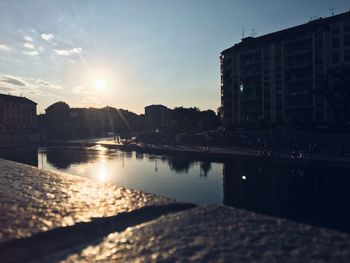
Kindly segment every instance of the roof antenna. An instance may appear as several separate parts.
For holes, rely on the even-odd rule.
[[[334,16],[334,11],[338,8],[332,8],[328,9],[330,10],[332,16]]]
[[[242,40],[245,36],[245,29],[246,28],[242,27]]]
[[[254,37],[257,35],[256,29],[252,28],[251,31],[251,36]]]

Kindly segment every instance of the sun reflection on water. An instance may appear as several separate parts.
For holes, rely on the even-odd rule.
[[[98,167],[97,176],[98,182],[102,183],[106,182],[107,176],[106,166],[105,161],[106,160],[102,159],[101,158],[100,163]]]

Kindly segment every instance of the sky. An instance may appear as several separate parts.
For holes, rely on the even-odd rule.
[[[326,17],[331,15],[331,7],[336,14],[348,11],[350,7],[350,0],[263,0],[122,0],[81,1],[65,0],[0,0],[0,93],[26,97],[38,103],[38,113],[43,113],[48,106],[57,101],[67,102],[71,107],[100,107],[109,106],[126,109],[139,114],[144,113],[144,107],[151,104],[162,104],[172,108],[180,106],[216,110],[220,105],[220,71],[219,56],[221,51],[241,41],[243,27],[245,38],[254,32],[259,36],[310,21],[312,17]]]

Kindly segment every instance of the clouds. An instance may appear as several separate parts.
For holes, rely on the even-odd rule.
[[[9,75],[0,75],[0,93],[10,94],[16,96],[23,96],[33,100],[38,103],[38,110],[43,110],[45,106],[58,100],[62,100],[65,91],[63,90],[61,85],[39,79],[31,78],[25,78],[17,76]]]
[[[53,65],[58,57],[70,57],[77,54],[81,54],[83,50],[81,47],[72,47],[73,43],[69,40],[62,39],[62,37],[58,36],[57,37],[52,33],[44,33],[40,34],[34,29],[30,30],[32,31],[23,32],[24,43],[23,43],[21,48],[14,50],[30,57],[40,57],[41,61],[46,61],[51,59],[51,65]],[[4,44],[0,44],[0,52],[5,51],[7,52],[11,50],[11,48]],[[72,59],[67,59],[72,63]]]
[[[82,53],[82,48],[80,47],[64,48],[53,48],[53,46],[59,46],[57,47],[63,46],[67,47],[67,42],[71,42],[67,40],[63,40],[59,35],[57,38],[51,33],[46,33],[38,34],[36,30],[32,31],[36,33],[36,38],[30,37],[32,36],[27,35],[23,38],[28,42],[25,42],[23,46],[27,49],[22,51],[25,54],[29,56],[38,56],[45,49],[41,46],[37,47],[34,43],[38,44],[38,42],[42,41],[46,42],[46,44],[42,43],[47,47],[47,49],[50,53],[50,50],[56,55],[60,56],[69,57],[73,55]]]
[[[23,46],[28,49],[30,49],[34,50],[35,49],[35,45],[29,42],[26,42]]]
[[[70,56],[75,54],[79,54],[82,53],[82,48],[78,47],[80,48],[64,49],[54,49],[55,53],[61,56]]]
[[[25,36],[24,39],[29,42],[32,42],[33,41],[32,37],[28,36]]]
[[[15,78],[7,76],[2,76],[0,79],[1,82],[4,82],[9,83],[13,85],[20,86],[24,86],[26,85],[22,80]]]
[[[22,52],[27,55],[30,56],[38,56],[39,54],[39,52],[37,51],[29,51],[23,50]]]
[[[54,35],[50,33],[48,34],[41,34],[41,38],[47,41],[49,41],[53,39]]]
[[[7,52],[11,51],[11,48],[8,46],[4,44],[0,44],[0,51],[4,51]]]
[[[0,90],[5,91],[13,92],[13,95],[20,94],[24,93],[34,95],[38,97],[43,96],[51,92],[60,91],[63,89],[60,85],[38,79],[23,78],[16,76],[4,75],[0,75]]]
[[[16,91],[16,89],[10,87],[6,87],[0,86],[0,92],[3,93],[1,92],[5,92],[8,93],[6,92],[11,93],[12,91]]]
[[[37,87],[50,89],[55,90],[60,90],[62,89],[61,85],[50,83],[52,82],[48,82],[36,79],[28,79],[27,82],[31,85],[33,85]]]
[[[39,53],[35,45],[31,42],[25,42],[23,45],[23,47],[27,50],[22,50],[23,53],[29,56],[38,56],[39,54]],[[25,39],[33,41],[33,39],[28,36],[26,36]]]

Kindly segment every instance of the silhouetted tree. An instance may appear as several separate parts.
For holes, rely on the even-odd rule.
[[[69,105],[64,102],[59,101],[51,105],[45,110],[46,114],[45,118],[47,131],[48,135],[48,138],[52,139],[63,138],[68,136],[69,134],[69,130],[67,130],[68,125],[69,113]]]
[[[219,125],[220,123],[219,117],[214,111],[210,110],[205,110],[207,111],[201,111],[199,115],[199,121],[197,125],[198,128],[203,131],[215,130]]]
[[[211,110],[201,111],[196,107],[190,108],[178,107],[171,110],[169,117],[169,128],[171,131],[192,133],[191,132],[205,131],[212,130],[217,128],[219,124],[219,119],[215,112]]]
[[[54,113],[52,114],[57,113],[64,112],[69,110],[69,105],[67,103],[60,101],[55,103],[54,103],[51,105],[45,110],[46,114],[47,114]]]
[[[145,125],[144,115],[141,116],[126,110],[113,108],[108,106],[101,109],[95,108],[70,108],[69,105],[63,102],[57,102],[47,108],[44,120],[49,139],[68,138],[78,138],[97,137],[104,136],[111,132],[114,133],[120,133],[140,131],[144,129]]]

